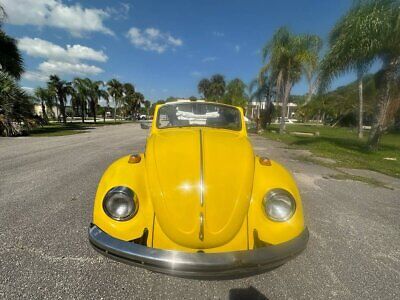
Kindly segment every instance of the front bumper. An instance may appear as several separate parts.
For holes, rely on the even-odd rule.
[[[254,250],[217,253],[188,253],[184,252],[158,249],[148,247],[130,242],[123,241],[112,237],[104,232],[93,223],[89,229],[89,240],[93,247],[102,254],[122,262],[137,265],[155,271],[183,277],[212,279],[210,278],[227,278],[238,277],[258,273],[278,266],[295,256],[305,249],[309,235],[307,228],[297,237],[287,242],[277,245],[261,247]]]

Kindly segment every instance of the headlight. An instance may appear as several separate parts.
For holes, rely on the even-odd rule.
[[[103,203],[103,208],[106,214],[110,217],[116,220],[121,221],[125,221],[131,219],[136,213],[138,209],[138,200],[136,194],[130,189],[127,187],[119,186],[115,187],[108,191],[104,198]]]
[[[285,190],[281,189],[273,189],[267,193],[264,197],[263,202],[264,210],[267,217],[271,220],[281,222],[289,220],[293,215],[295,211],[296,207],[295,201],[293,197],[290,193]]]

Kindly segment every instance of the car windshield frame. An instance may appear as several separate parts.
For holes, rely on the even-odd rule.
[[[185,128],[197,127],[201,127],[227,130],[238,131],[242,131],[242,116],[239,109],[236,107],[231,106],[217,103],[203,102],[194,102],[180,102],[168,103],[163,105],[158,109],[157,114],[156,125],[157,129]],[[189,111],[180,111],[184,113],[191,114],[191,117],[198,118],[197,122],[203,121],[205,124],[196,123],[198,124],[189,124],[165,126],[161,126],[160,121],[161,115],[166,114],[162,110],[174,107],[183,107],[188,106],[196,107],[196,110],[201,110],[200,107],[203,106],[213,106],[217,109],[214,112],[205,112],[205,114],[195,114]],[[207,119],[216,118],[222,117],[221,115],[215,116],[216,115],[210,116],[213,114],[221,112],[219,109],[223,110],[230,111],[231,117],[236,118],[235,122],[230,123],[236,125],[234,127],[230,126],[223,126],[222,127],[223,123],[217,124],[207,124]],[[178,119],[180,116],[174,115]],[[207,113],[211,114],[207,117]],[[191,121],[183,119],[185,121]],[[203,119],[200,118],[203,117]]]

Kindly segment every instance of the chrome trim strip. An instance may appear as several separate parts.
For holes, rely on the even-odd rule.
[[[202,131],[200,128],[199,132],[200,136],[200,206],[203,207],[204,205],[204,186],[203,167],[203,146],[202,135]]]
[[[93,247],[102,254],[116,260],[155,271],[183,277],[198,278],[234,278],[261,272],[281,265],[298,254],[306,248],[309,235],[307,228],[297,237],[287,242],[276,245],[261,247],[253,250],[215,253],[192,253],[158,249],[120,240],[109,235],[93,224],[89,228],[89,240]]]
[[[199,238],[202,242],[204,239],[204,219],[202,211],[200,214],[200,227],[199,234]]]

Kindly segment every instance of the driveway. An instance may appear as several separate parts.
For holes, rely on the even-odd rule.
[[[121,156],[143,150],[147,133],[135,124],[99,127],[83,134],[58,137],[40,137],[0,138],[0,298],[54,299],[59,298],[98,299],[120,298],[153,299],[277,299],[400,299],[400,181],[392,179],[392,189],[372,186],[358,181],[341,181],[330,178],[337,171],[305,161],[301,152],[287,149],[281,144],[256,136],[251,137],[256,152],[282,162],[293,173],[302,194],[306,219],[310,232],[308,248],[297,258],[270,272],[238,280],[204,281],[175,278],[115,262],[101,256],[90,247],[87,238],[87,227],[91,220],[92,202],[100,176],[110,163]]]

